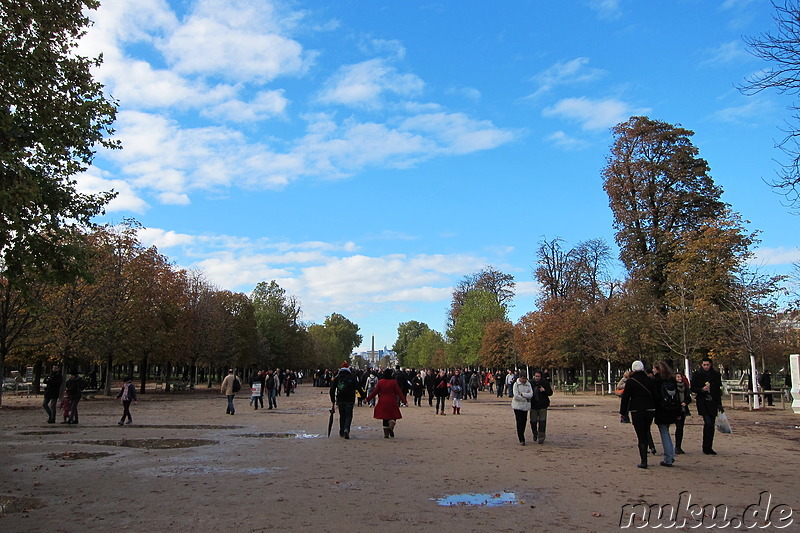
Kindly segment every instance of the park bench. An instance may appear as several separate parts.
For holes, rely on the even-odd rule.
[[[180,382],[175,382],[171,383],[172,392],[186,392],[189,386],[189,382],[179,381]]]
[[[737,395],[747,399],[757,396],[761,397],[762,406],[765,404],[766,400],[764,396],[768,394],[773,394],[773,400],[776,396],[780,398],[781,404],[781,409],[785,411],[785,400],[784,391],[780,390],[770,390],[766,391],[755,392],[751,391],[729,391],[728,393],[730,397],[730,407],[734,409],[734,400]],[[750,411],[754,410],[752,401],[748,401]]]
[[[595,382],[594,385],[595,391],[595,395],[598,395],[613,394],[613,391],[609,393],[608,389],[609,383],[603,382]]]
[[[570,394],[575,395],[580,385],[577,383],[573,383],[575,384],[564,384],[562,389],[565,394]]]

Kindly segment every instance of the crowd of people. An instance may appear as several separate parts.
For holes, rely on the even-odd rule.
[[[698,415],[703,418],[702,452],[707,455],[716,455],[713,444],[718,416],[725,411],[722,406],[722,382],[720,373],[714,369],[710,358],[703,358],[700,369],[693,373],[690,379],[679,371],[674,371],[666,361],[657,361],[648,372],[643,361],[635,361],[616,387],[620,398],[620,422],[632,424],[636,435],[640,462],[636,465],[640,468],[648,468],[648,453],[657,454],[650,427],[655,424],[658,430],[663,450],[663,459],[659,465],[666,467],[673,467],[676,455],[685,454],[682,448],[686,417],[691,415],[689,407],[694,398]],[[675,437],[674,442],[670,433],[670,426],[675,426]]]

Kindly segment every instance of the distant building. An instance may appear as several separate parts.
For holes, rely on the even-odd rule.
[[[397,353],[385,347],[383,349],[375,350],[370,350],[359,352],[354,352],[352,356],[359,356],[365,360],[370,367],[380,367],[383,361],[383,366],[394,366],[397,362]],[[385,361],[385,358],[388,358],[388,365]]]

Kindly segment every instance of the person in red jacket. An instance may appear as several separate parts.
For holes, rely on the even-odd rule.
[[[378,401],[374,409],[374,418],[382,420],[383,429],[385,438],[394,437],[394,430],[397,420],[402,418],[398,400],[403,404],[407,404],[406,396],[403,392],[395,379],[393,379],[393,371],[390,369],[386,369],[374,389],[366,398],[367,403],[378,395]]]

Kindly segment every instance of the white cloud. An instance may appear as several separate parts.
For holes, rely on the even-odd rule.
[[[377,58],[360,63],[341,67],[326,83],[319,97],[319,101],[323,103],[356,106],[375,107],[382,103],[383,94],[392,93],[406,97],[417,95],[422,91],[424,84],[420,78],[412,74],[400,74],[395,67],[388,65],[385,60]]]
[[[113,179],[105,178],[100,176],[101,170],[96,167],[92,167],[88,171],[81,174],[76,177],[76,189],[79,193],[88,194],[94,194],[113,190],[118,194],[115,198],[109,202],[105,209],[107,213],[116,212],[128,211],[136,213],[143,213],[149,206],[143,199],[138,196],[128,182],[120,179]]]
[[[755,97],[750,97],[745,104],[737,106],[732,106],[724,108],[713,113],[713,118],[722,122],[731,123],[748,123],[759,122],[766,116],[770,116],[774,107],[771,102],[766,99]]]
[[[701,65],[706,66],[720,66],[743,63],[742,62],[753,57],[745,50],[742,42],[737,40],[724,43],[712,49],[706,50],[704,54],[707,57],[702,61]]]
[[[574,150],[583,148],[587,146],[587,144],[584,140],[568,135],[563,131],[559,130],[546,137],[548,141],[561,148],[567,150]]]
[[[203,115],[222,119],[232,122],[254,122],[282,115],[289,103],[288,99],[284,96],[285,91],[281,89],[272,91],[261,91],[253,98],[247,102],[237,99],[227,100],[215,106],[209,107],[202,111]]]
[[[511,141],[515,137],[513,132],[495,127],[491,122],[474,120],[461,113],[433,113],[411,117],[403,121],[401,127],[406,130],[429,134],[431,138],[438,141],[439,150],[445,153],[452,153],[461,154],[494,148]]]
[[[169,62],[178,72],[186,74],[214,75],[223,74],[227,77],[243,81],[270,81],[280,76],[304,74],[314,56],[305,53],[300,43],[284,35],[302,16],[301,12],[282,13],[276,3],[268,2],[253,3],[245,0],[199,0],[184,23],[173,32],[162,44],[162,49]]]
[[[789,265],[800,262],[800,248],[789,248],[780,247],[776,248],[760,248],[755,251],[755,255],[751,263],[761,265]]]
[[[188,234],[178,233],[174,231],[155,228],[140,228],[137,232],[140,241],[146,246],[155,246],[161,250],[178,246],[184,246],[192,244],[197,241],[196,237]]]
[[[597,100],[584,97],[578,98],[565,98],[543,111],[543,115],[547,117],[561,117],[580,123],[583,130],[595,130],[606,129],[626,120],[633,115],[649,113],[649,109],[643,108],[637,109],[622,101],[612,98]]]
[[[599,14],[597,15],[603,19],[615,19],[621,16],[621,5],[620,7],[621,0],[589,0],[588,3],[590,8]]]
[[[606,71],[595,68],[588,67],[589,59],[585,57],[579,57],[568,61],[556,63],[543,71],[535,75],[533,79],[540,87],[529,98],[533,98],[550,91],[559,86],[572,85],[594,81],[604,76]]]

